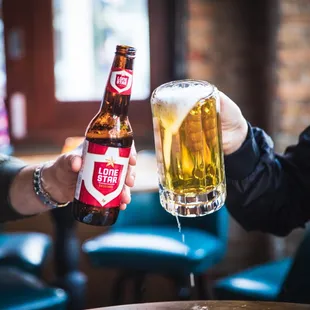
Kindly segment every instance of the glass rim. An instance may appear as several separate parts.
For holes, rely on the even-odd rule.
[[[162,84],[155,88],[152,93],[151,98],[153,98],[157,95],[155,94],[161,91],[161,90],[166,89],[170,87],[176,86],[180,86],[183,84],[199,84],[203,86],[206,86],[210,88],[210,91],[203,97],[200,99],[208,98],[212,96],[213,94],[217,92],[217,87],[211,83],[207,81],[198,79],[180,79],[178,80],[173,80]]]

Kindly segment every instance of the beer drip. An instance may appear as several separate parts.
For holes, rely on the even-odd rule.
[[[180,234],[181,232],[181,225],[179,220],[178,215],[175,215],[178,228],[179,232]],[[182,239],[183,241],[183,236]]]
[[[183,233],[182,232],[181,224],[179,219],[178,215],[175,215],[176,220],[179,232],[181,234],[182,242],[185,246],[185,234]],[[184,254],[187,255],[187,252],[186,249]]]
[[[175,215],[176,220],[179,232],[181,234],[182,240],[182,244],[183,242],[184,246],[186,246],[185,241],[185,235],[186,234],[182,233],[181,225],[178,215]],[[190,283],[191,287],[195,287],[195,278],[193,273],[190,273]],[[184,254],[186,255],[188,254],[187,250],[186,249]]]

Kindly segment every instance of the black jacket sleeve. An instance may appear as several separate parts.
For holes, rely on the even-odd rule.
[[[11,184],[18,172],[26,165],[22,162],[15,158],[0,154],[0,222],[2,222],[19,219],[25,217],[17,213],[11,206],[8,198],[9,194],[9,189]]]
[[[247,230],[258,230],[271,233],[276,235],[283,236],[291,232],[294,228],[303,227],[310,217],[310,126],[302,132],[299,138],[298,144],[288,147],[283,155],[275,154],[272,141],[262,129],[252,128],[249,124],[249,129],[247,138],[240,149],[236,152],[225,157],[225,166],[227,181],[227,195],[226,206],[233,217]]]

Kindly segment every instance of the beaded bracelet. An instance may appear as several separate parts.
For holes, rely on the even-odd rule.
[[[49,194],[43,189],[42,182],[42,171],[44,167],[44,165],[39,165],[35,170],[33,174],[33,188],[35,193],[42,203],[50,208],[56,208],[63,207],[67,206],[70,202],[62,203],[62,204],[57,202],[53,200]]]

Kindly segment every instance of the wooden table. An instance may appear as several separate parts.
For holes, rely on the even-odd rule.
[[[141,304],[123,305],[119,306],[98,308],[93,310],[303,310],[310,309],[310,305],[295,304],[287,303],[271,302],[249,301],[177,301],[175,302],[169,302],[147,303]]]

